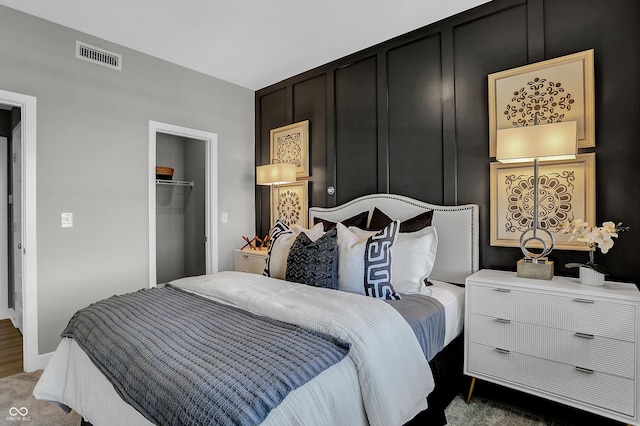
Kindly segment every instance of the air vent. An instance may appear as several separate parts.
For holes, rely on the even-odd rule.
[[[76,58],[114,69],[122,70],[122,55],[118,54],[78,41],[76,41]]]

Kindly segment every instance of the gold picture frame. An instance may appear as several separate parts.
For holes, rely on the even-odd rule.
[[[300,122],[270,130],[270,153],[272,162],[282,162],[296,165],[296,176],[299,178],[309,176],[309,160],[308,156],[309,146],[309,120]]]
[[[488,75],[489,115],[489,157],[496,157],[496,142],[497,130],[517,126],[533,125],[536,116],[538,124],[543,124],[561,121],[577,121],[578,148],[595,147],[594,53],[593,49],[581,52],[520,67]]]
[[[307,229],[308,221],[308,181],[304,180],[293,183],[276,186],[271,186],[271,228],[275,225],[276,220],[280,219],[284,223],[290,227],[295,223]]]
[[[560,233],[562,222],[580,218],[591,224],[595,224],[595,153],[577,155],[576,159],[570,160],[547,161],[539,163],[539,210],[538,214],[540,226],[550,231],[555,239],[554,249],[577,250],[589,250],[585,243],[569,240],[570,235]],[[490,162],[490,246],[519,247],[519,240],[521,233],[531,225],[533,205],[533,162],[525,163],[510,163]]]

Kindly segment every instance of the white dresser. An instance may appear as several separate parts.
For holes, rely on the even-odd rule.
[[[265,268],[268,251],[267,249],[253,250],[246,250],[236,249],[234,252],[234,267],[235,271],[248,272],[258,274],[262,274]]]
[[[549,399],[630,424],[639,425],[639,336],[640,293],[634,284],[607,282],[604,287],[592,287],[581,285],[576,278],[554,277],[551,281],[517,278],[515,272],[482,270],[466,278],[465,349],[464,372],[473,378],[467,401],[471,396],[476,378],[485,380]]]

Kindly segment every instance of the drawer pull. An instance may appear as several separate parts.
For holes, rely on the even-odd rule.
[[[582,338],[589,339],[594,339],[594,335],[592,334],[583,333],[579,332],[577,332],[576,331],[575,336]]]
[[[594,372],[594,370],[581,367],[577,366],[574,368],[579,372],[590,374],[593,374]]]
[[[595,302],[594,300],[578,298],[574,299],[575,302],[591,304],[594,304]]]
[[[510,289],[500,288],[495,288],[495,291],[506,293],[510,293],[511,291]]]
[[[247,259],[249,256],[246,254],[244,254],[243,257],[245,259]]]
[[[500,318],[496,318],[495,321],[500,323],[509,324],[510,324],[511,321],[507,319]]]
[[[495,350],[500,353],[503,354],[508,354],[511,352],[508,350],[500,348],[496,348]],[[576,368],[578,368],[577,366]]]

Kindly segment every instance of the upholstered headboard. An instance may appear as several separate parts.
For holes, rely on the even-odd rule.
[[[434,210],[432,224],[436,229],[438,236],[438,246],[436,259],[430,278],[442,281],[462,284],[467,276],[477,271],[479,267],[479,238],[478,205],[440,206],[420,201],[403,196],[390,194],[373,194],[361,197],[337,207],[329,208],[313,207],[309,209],[309,222],[313,225],[313,218],[318,217],[336,222],[346,219],[368,210],[370,214],[376,206],[387,215],[394,219],[406,220],[426,211]]]

